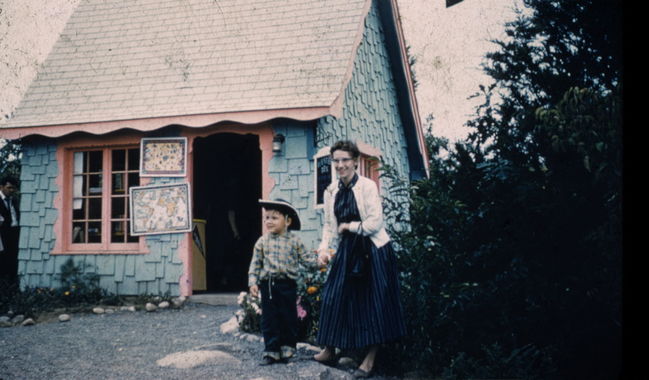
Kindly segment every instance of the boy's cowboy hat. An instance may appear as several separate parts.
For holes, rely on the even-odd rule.
[[[282,199],[277,198],[274,200],[269,200],[259,199],[259,203],[263,208],[268,209],[277,210],[283,214],[287,215],[292,219],[290,226],[287,228],[290,230],[301,230],[301,223],[296,209],[288,202]]]

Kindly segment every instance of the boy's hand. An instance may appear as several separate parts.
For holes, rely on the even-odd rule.
[[[259,291],[259,289],[257,285],[253,285],[249,287],[250,293],[253,297],[258,297]]]
[[[327,251],[328,250],[322,250],[318,252],[318,264],[323,267],[327,265],[330,260],[330,256]]]

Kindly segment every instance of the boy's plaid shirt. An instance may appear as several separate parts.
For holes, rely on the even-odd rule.
[[[316,259],[315,254],[310,255],[306,250],[300,238],[294,233],[288,231],[284,234],[279,234],[267,233],[260,237],[254,247],[253,254],[248,273],[248,286],[256,285],[262,280],[273,278],[285,278],[297,280],[299,265],[301,264],[310,267],[316,267]]]

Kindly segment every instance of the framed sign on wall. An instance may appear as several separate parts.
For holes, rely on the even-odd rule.
[[[140,177],[185,177],[187,168],[187,138],[183,137],[161,137],[159,138],[142,138],[141,143]]]
[[[192,232],[192,223],[189,183],[178,183],[161,185],[130,187],[130,205],[131,235],[135,236],[142,235]]]

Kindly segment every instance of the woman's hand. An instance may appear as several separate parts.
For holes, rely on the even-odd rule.
[[[349,223],[340,223],[338,227],[338,233],[341,234],[345,231],[349,231],[350,225]]]

